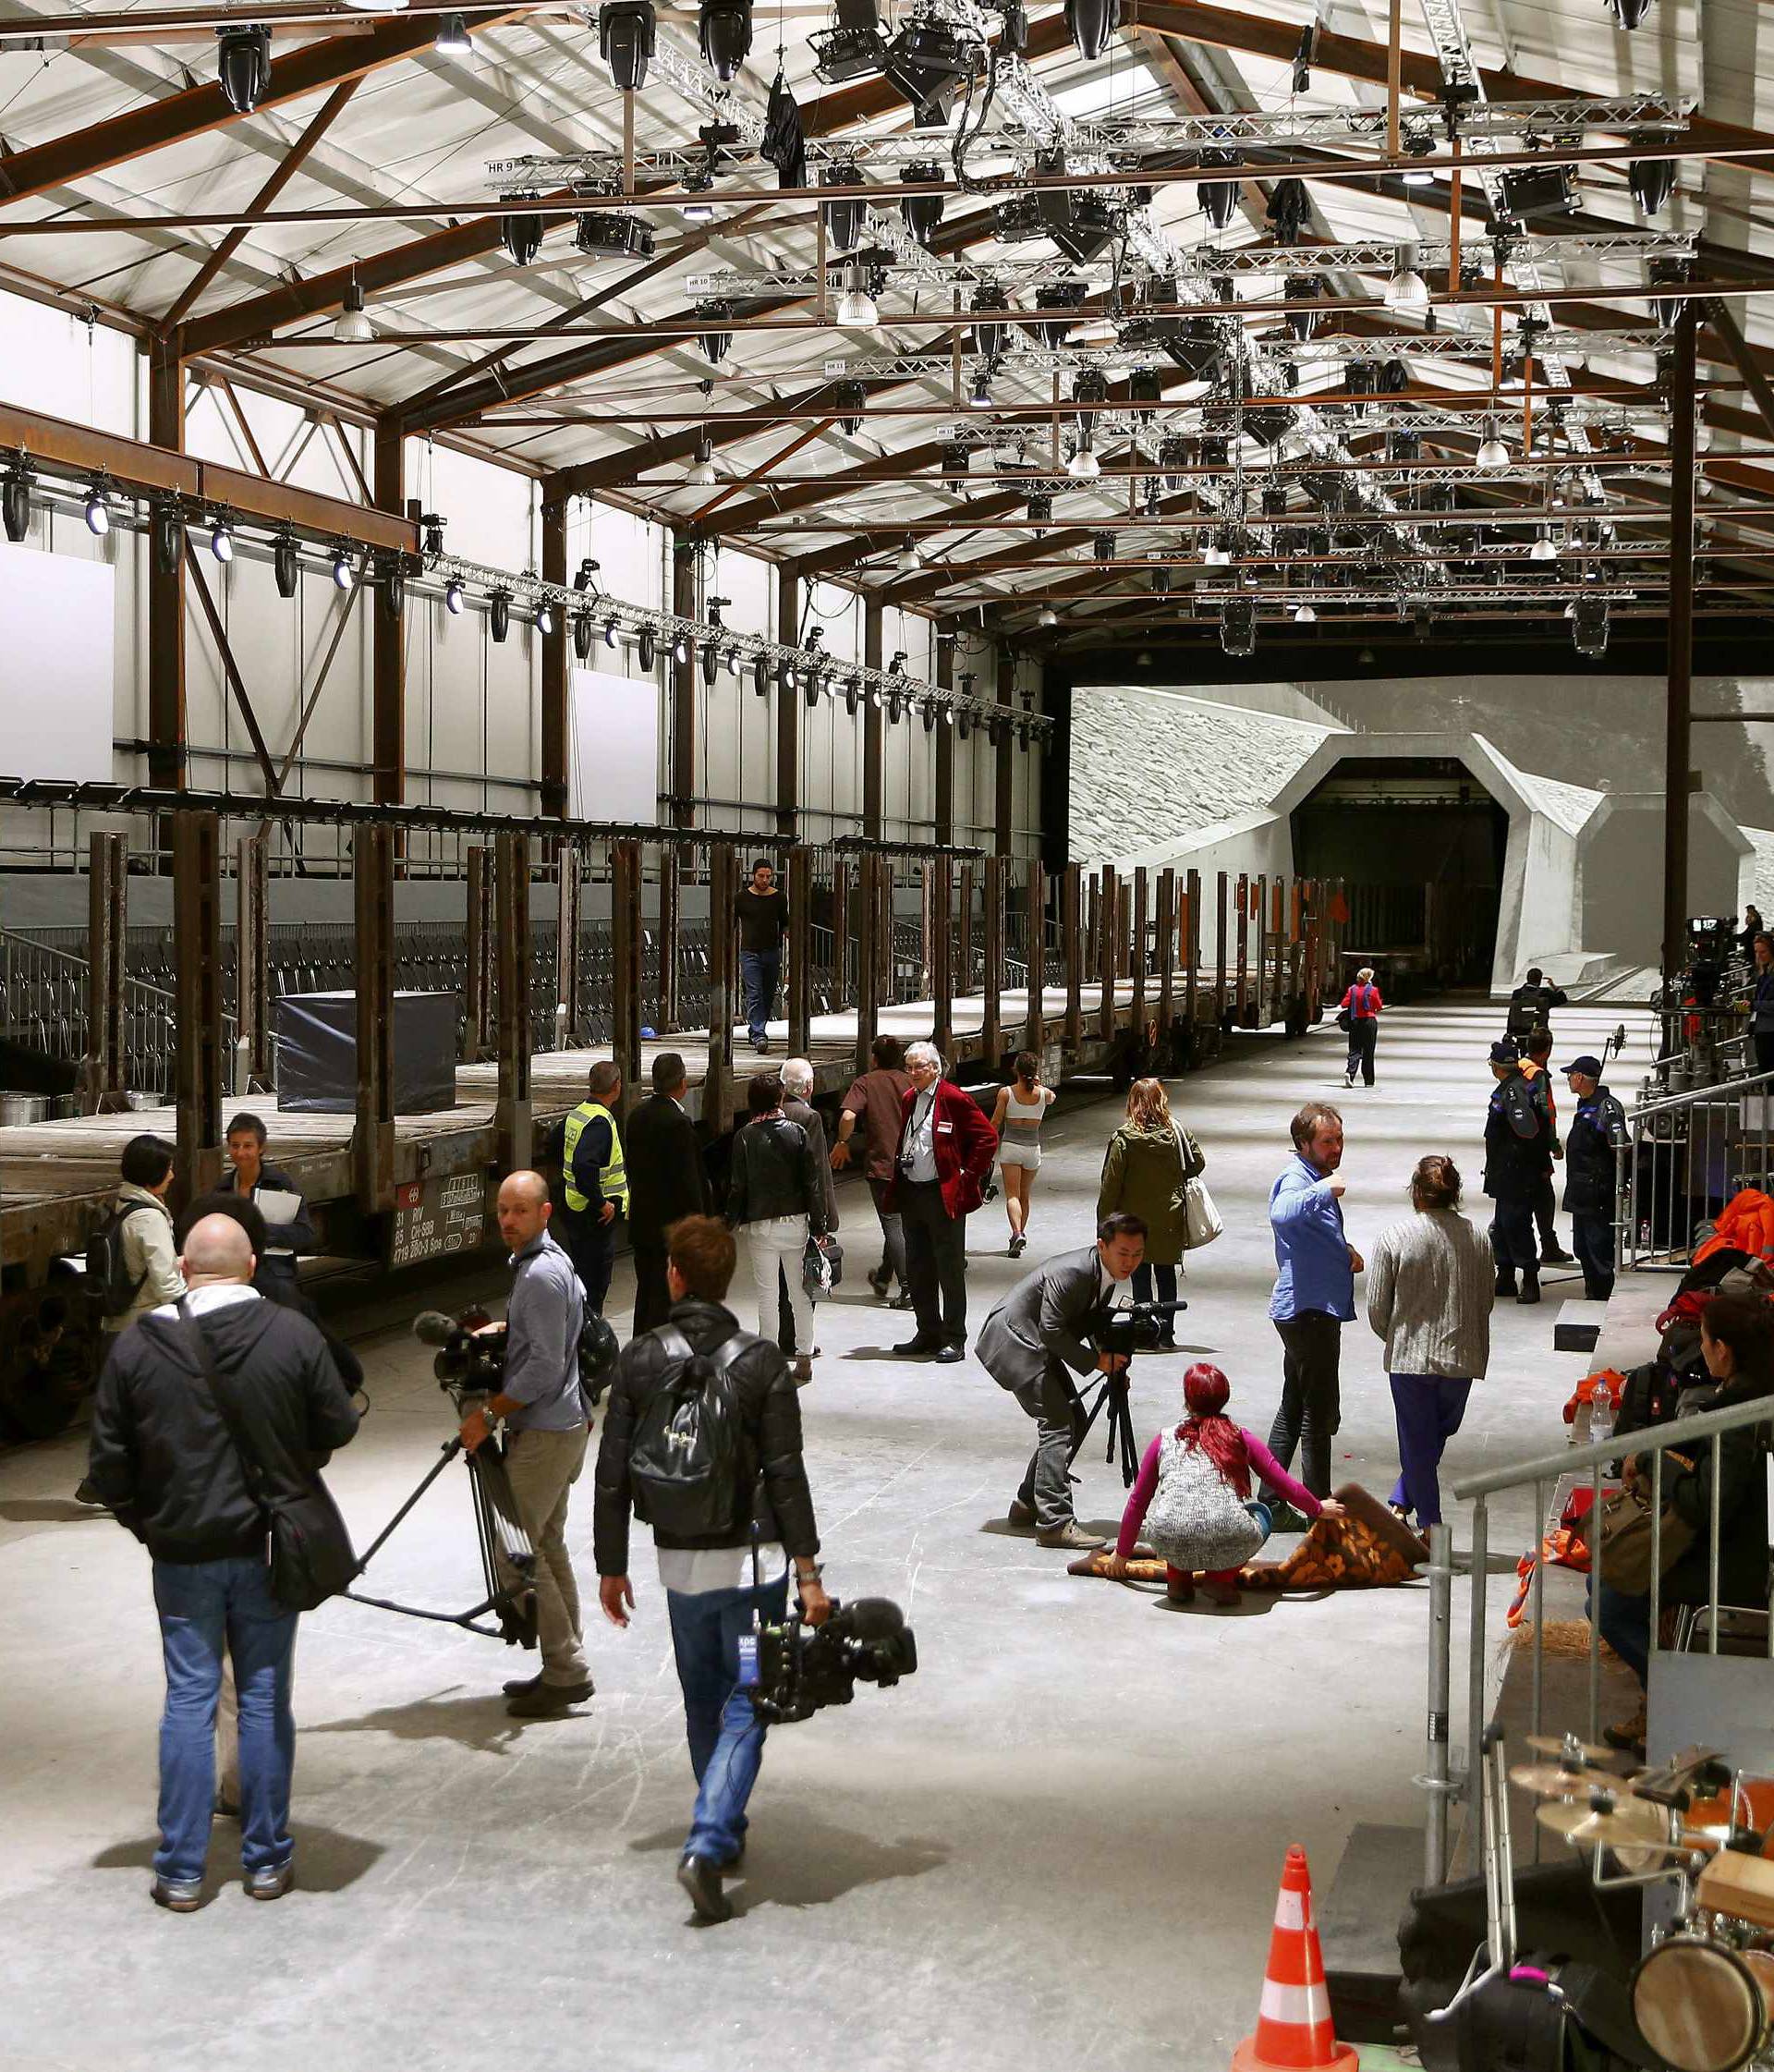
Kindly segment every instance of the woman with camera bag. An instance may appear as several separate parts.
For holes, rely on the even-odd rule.
[[[1110,1141],[1102,1168],[1097,1209],[1098,1221],[1124,1210],[1139,1217],[1147,1226],[1146,1253],[1131,1282],[1136,1302],[1175,1301],[1184,1253],[1188,1245],[1188,1188],[1205,1170],[1206,1159],[1193,1134],[1173,1119],[1163,1083],[1154,1077],[1136,1079],[1128,1095],[1124,1119]],[[1166,1317],[1157,1350],[1175,1350],[1173,1322]]]
[[[1167,1593],[1174,1603],[1192,1602],[1197,1570],[1206,1597],[1222,1610],[1238,1604],[1238,1573],[1266,1542],[1272,1529],[1270,1507],[1251,1498],[1252,1473],[1310,1518],[1343,1517],[1343,1506],[1330,1498],[1320,1500],[1281,1468],[1261,1440],[1225,1415],[1231,1383],[1219,1368],[1199,1362],[1185,1375],[1185,1418],[1173,1430],[1159,1432],[1148,1444],[1126,1505],[1107,1574],[1123,1577],[1142,1534],[1167,1563]]]

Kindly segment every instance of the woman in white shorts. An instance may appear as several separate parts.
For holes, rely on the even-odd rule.
[[[1056,1095],[1039,1081],[1039,1059],[1034,1053],[1023,1052],[1015,1059],[1014,1083],[999,1090],[991,1120],[1000,1136],[999,1166],[1011,1233],[1008,1249],[1010,1258],[1019,1258],[1025,1247],[1032,1182],[1040,1164],[1039,1131],[1047,1111]]]

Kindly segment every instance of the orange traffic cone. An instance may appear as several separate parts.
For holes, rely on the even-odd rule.
[[[1357,2072],[1358,2054],[1335,2040],[1318,1935],[1313,1912],[1310,1875],[1304,1849],[1290,1846],[1282,1880],[1256,2031],[1236,2048],[1231,2072]]]

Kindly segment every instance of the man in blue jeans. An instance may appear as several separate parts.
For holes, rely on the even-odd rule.
[[[1290,1127],[1295,1153],[1270,1188],[1270,1213],[1277,1269],[1269,1313],[1283,1344],[1283,1393],[1267,1444],[1282,1468],[1291,1468],[1296,1445],[1302,1450],[1301,1481],[1320,1499],[1331,1494],[1331,1442],[1340,1425],[1340,1345],[1342,1325],[1354,1318],[1354,1275],[1364,1269],[1363,1258],[1346,1240],[1341,1207],[1343,1186],[1334,1178],[1343,1152],[1343,1125],[1339,1111],[1324,1103],[1308,1103],[1294,1116]],[[1306,1521],[1284,1505],[1276,1511],[1276,1530],[1302,1530]]]
[[[230,1216],[206,1215],[189,1230],[180,1261],[188,1295],[152,1310],[119,1335],[99,1382],[92,1417],[88,1474],[105,1505],[151,1551],[167,1688],[160,1732],[159,1847],[154,1857],[153,1901],[177,1913],[200,1907],[215,1790],[214,1728],[225,1645],[237,1683],[242,1855],[246,1889],[254,1899],[277,1899],[292,1883],[294,1846],[287,1830],[296,1733],[289,1696],[298,1615],[271,1593],[267,1517],[215,1398],[218,1386],[230,1397],[256,1460],[259,1487],[292,1498],[309,1489],[331,1453],[355,1436],[359,1420],[320,1330],[298,1311],[263,1299],[250,1285],[257,1262],[244,1227]],[[206,1347],[212,1382],[192,1332]]]
[[[773,869],[768,861],[760,859],[753,864],[749,884],[740,890],[735,900],[740,933],[740,962],[749,1037],[756,1052],[765,1054],[769,1050],[768,1024],[774,1013],[781,973],[782,947],[788,927],[788,904],[785,895],[775,885]]]
[[[674,1224],[666,1233],[670,1323],[634,1339],[622,1354],[611,1390],[596,1472],[594,1545],[602,1610],[618,1627],[627,1627],[635,1598],[627,1572],[630,1515],[647,1516],[645,1489],[632,1472],[635,1443],[650,1406],[699,1356],[723,1370],[737,1456],[731,1514],[706,1533],[673,1532],[656,1518],[650,1521],[667,1607],[698,1798],[677,1874],[699,1920],[713,1921],[731,1918],[722,1878],[744,1859],[748,1799],[760,1765],[765,1729],[755,1714],[738,1658],[741,1635],[784,1617],[791,1560],[805,1619],[819,1626],[831,1615],[818,1558],[819,1542],[803,1462],[797,1391],[779,1347],[742,1329],[723,1302],[737,1258],[734,1237],[721,1219],[695,1215]]]

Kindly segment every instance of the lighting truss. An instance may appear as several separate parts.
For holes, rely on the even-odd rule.
[[[1234,435],[1238,424],[1225,404],[1195,404],[1100,410],[1090,417],[1100,447],[1130,442],[1155,448],[1161,438],[1176,434]],[[1330,429],[1317,420],[1367,404],[1358,428],[1366,434],[1397,430],[1425,433],[1482,432],[1485,408],[1451,409],[1422,402],[1391,406],[1384,400],[1301,397],[1297,430]],[[930,437],[945,443],[984,447],[1020,445],[1029,451],[1033,468],[1051,468],[1047,428],[1023,420],[998,420],[982,414],[955,419],[932,429]],[[1647,408],[1633,409],[1600,400],[1574,399],[1559,406],[1559,423],[1577,423],[1604,437],[1623,437],[1649,432],[1662,437],[1668,429],[1660,416]],[[1145,421],[1156,408],[1157,420]]]
[[[1282,607],[1308,602],[1318,605],[1355,604],[1406,608],[1414,604],[1428,604],[1439,611],[1453,605],[1527,603],[1541,604],[1586,598],[1610,603],[1635,603],[1638,593],[1633,589],[1592,583],[1554,583],[1539,586],[1477,585],[1429,590],[1403,583],[1396,587],[1248,587],[1204,578],[1194,586],[1196,603],[1213,610],[1228,597],[1243,597],[1259,605]]]
[[[1278,110],[1209,116],[1087,120],[1063,116],[1067,158],[1100,158],[1135,175],[1140,160],[1154,152],[1214,147],[1330,148],[1384,143],[1385,111],[1353,109],[1318,111]],[[1648,94],[1468,104],[1459,109],[1456,128],[1464,140],[1548,140],[1590,133],[1615,135],[1647,128],[1681,133],[1694,101]],[[667,50],[662,38],[653,67],[723,121],[740,128],[740,141],[715,147],[713,158],[698,143],[666,144],[636,151],[636,176],[676,180],[687,171],[748,172],[758,169],[761,123],[707,68]],[[502,194],[601,179],[625,169],[620,150],[603,148],[570,154],[529,154],[491,162],[488,181]],[[894,169],[929,159],[942,141],[930,132],[807,140],[808,168],[848,163]],[[1019,128],[992,127],[971,142],[970,158],[1004,157],[1027,169],[1057,140],[1030,97],[1027,122]],[[1440,143],[1446,127],[1440,113],[1404,117],[1403,136]],[[1022,80],[1035,79],[1019,58],[997,60],[998,94],[1020,93]]]

